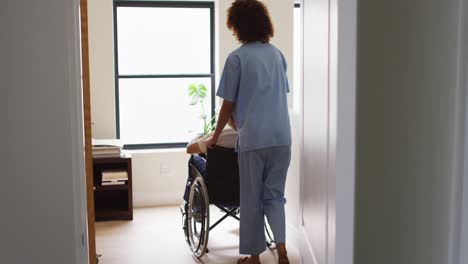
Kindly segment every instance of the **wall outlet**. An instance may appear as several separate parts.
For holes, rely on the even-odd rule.
[[[164,164],[161,163],[160,168],[160,175],[164,177],[167,176],[169,176],[167,175],[171,172],[170,171],[169,167]]]

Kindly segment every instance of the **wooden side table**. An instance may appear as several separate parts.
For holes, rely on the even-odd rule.
[[[132,187],[132,169],[131,158],[125,158],[118,157],[114,158],[93,158],[94,197],[95,211],[95,221],[106,220],[133,220],[133,210]],[[118,185],[102,185],[102,171],[127,171],[128,179],[124,184]]]

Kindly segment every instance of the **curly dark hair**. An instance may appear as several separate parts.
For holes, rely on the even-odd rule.
[[[264,43],[269,43],[270,39],[274,36],[274,28],[270,18],[269,12],[266,6],[261,2],[257,0],[235,0],[227,11],[227,27],[234,32],[238,40],[242,43],[260,41]]]

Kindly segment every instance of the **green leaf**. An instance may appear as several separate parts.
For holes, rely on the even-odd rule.
[[[188,88],[188,90],[189,96],[193,96],[197,94],[198,92],[197,86],[194,84],[190,84]]]
[[[198,94],[201,99],[205,99],[207,94],[206,92],[201,91],[200,90]]]
[[[206,92],[207,90],[206,86],[202,84],[199,84],[198,87],[199,91],[203,91]]]

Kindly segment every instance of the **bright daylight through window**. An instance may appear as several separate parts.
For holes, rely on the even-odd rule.
[[[214,99],[212,89],[214,83],[213,4],[205,2],[177,3],[163,5],[157,2],[115,1],[116,88],[117,128],[118,135],[125,145],[136,148],[171,147],[180,147],[196,133],[203,132],[203,122],[198,118],[204,110],[209,120],[213,112],[212,104]],[[207,88],[207,95],[204,101],[204,109],[198,104],[194,106],[189,105],[188,87],[190,84],[203,85]]]

